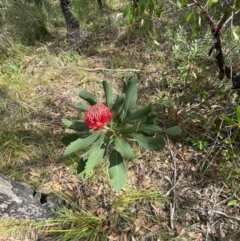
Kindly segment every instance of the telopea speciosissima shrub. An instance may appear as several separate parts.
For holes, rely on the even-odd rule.
[[[135,107],[137,99],[137,77],[133,77],[128,81],[124,81],[122,93],[118,94],[115,100],[112,89],[109,83],[105,81],[102,82],[105,95],[105,103],[100,103],[95,95],[86,91],[81,91],[78,96],[85,101],[76,104],[76,108],[85,112],[85,119],[72,121],[66,119],[62,119],[63,124],[70,129],[74,130],[78,133],[70,133],[62,138],[62,142],[67,146],[65,150],[64,157],[80,150],[86,150],[80,157],[77,170],[79,174],[84,172],[86,176],[103,160],[108,156],[108,172],[113,188],[117,191],[121,189],[125,182],[127,177],[127,172],[126,161],[132,161],[137,157],[132,149],[131,143],[136,142],[143,148],[150,151],[161,150],[165,147],[166,143],[163,134],[176,135],[181,133],[181,129],[177,126],[171,127],[165,130],[159,127],[156,123],[157,116],[151,113],[151,103],[145,107]]]

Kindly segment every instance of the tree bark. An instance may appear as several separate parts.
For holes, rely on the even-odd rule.
[[[24,185],[0,174],[0,216],[7,218],[25,219],[40,220],[44,220],[48,218],[54,217],[54,210],[61,206],[61,202],[56,195],[52,194],[44,195],[46,194],[39,193]]]
[[[78,21],[73,15],[72,11],[72,7],[71,0],[60,0],[60,4],[63,14],[64,15],[67,27],[67,41],[72,44],[77,43],[79,42],[80,38],[80,26]]]

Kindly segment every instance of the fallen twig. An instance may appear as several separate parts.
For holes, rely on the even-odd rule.
[[[211,212],[212,214],[216,214],[224,217],[235,221],[240,222],[240,217],[235,217],[227,214],[221,211],[215,210],[211,210],[200,208],[190,208],[186,206],[183,206],[183,208],[193,210],[191,211],[204,212]]]
[[[100,68],[88,68],[78,67],[79,70],[82,70],[90,72],[104,71],[117,72],[140,72],[151,73],[155,73],[158,71],[146,71],[138,69],[116,69]]]
[[[173,185],[173,190],[172,188],[173,194],[173,203],[170,203],[170,224],[172,229],[174,229],[174,217],[176,205],[176,200],[177,202],[176,197],[177,199],[176,194],[176,188],[175,190],[177,179],[177,171],[176,160],[173,152],[170,146],[170,145],[167,146],[169,146],[169,150],[173,161],[174,163],[174,168]],[[169,143],[169,141],[168,139],[168,145]]]

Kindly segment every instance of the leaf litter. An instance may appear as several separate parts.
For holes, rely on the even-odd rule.
[[[198,241],[205,240],[227,240],[239,241],[240,237],[240,226],[239,205],[240,199],[239,188],[234,191],[232,187],[221,178],[217,161],[212,161],[217,150],[216,145],[210,156],[208,152],[211,147],[201,152],[188,142],[183,142],[180,137],[168,141],[167,148],[161,152],[142,152],[141,148],[136,148],[138,159],[128,164],[129,171],[127,183],[121,191],[117,193],[113,192],[104,173],[106,165],[102,164],[85,179],[77,177],[73,167],[75,162],[68,160],[70,164],[61,158],[64,146],[58,141],[65,131],[61,123],[61,118],[65,117],[72,118],[78,113],[74,106],[78,100],[78,92],[82,90],[95,91],[101,101],[102,95],[101,80],[110,80],[116,94],[121,87],[122,80],[133,73],[122,73],[111,71],[96,71],[88,72],[78,69],[76,63],[68,63],[66,67],[61,61],[61,57],[56,56],[50,61],[40,57],[34,56],[23,61],[21,70],[22,76],[34,89],[33,95],[29,96],[22,94],[23,105],[29,117],[24,123],[25,131],[38,128],[53,134],[54,138],[48,137],[44,145],[39,141],[34,139],[34,145],[40,149],[39,156],[33,164],[28,174],[33,182],[38,182],[37,190],[43,193],[58,192],[60,191],[72,199],[76,205],[71,208],[78,213],[80,209],[90,213],[101,220],[101,228],[98,232],[106,234],[107,240],[137,240],[184,240],[189,239]],[[195,111],[200,115],[210,116],[218,114],[221,105],[213,99],[211,112],[201,103],[187,104],[183,106],[162,108],[159,104],[155,106],[155,113],[159,113],[158,120],[159,124],[165,126],[174,121],[183,128],[185,136],[193,132],[202,133],[202,130],[207,131],[201,124],[199,119],[189,122],[187,116]],[[140,67],[153,72],[140,74],[139,92],[142,102],[149,101],[158,102],[158,96],[152,93],[161,87],[159,80],[162,66],[158,64],[152,65],[143,53],[136,51],[129,52],[127,47],[121,47],[121,52],[135,61],[136,68],[143,63]],[[83,67],[100,68],[105,68],[109,61],[112,52],[107,51],[87,58],[82,62]],[[35,156],[30,153],[22,158],[26,164]],[[180,98],[182,93],[177,93],[172,90],[172,98]],[[233,199],[237,200],[237,204],[232,206],[227,204]],[[48,148],[46,143],[57,150],[52,153]],[[9,141],[4,141],[3,147],[9,147]],[[206,163],[209,167],[205,173],[204,167]],[[4,157],[13,158],[7,152]],[[47,81],[42,83],[38,79]],[[42,165],[37,164],[43,160]],[[220,153],[217,159],[221,159]],[[24,148],[28,148],[26,143]],[[14,119],[19,113],[15,114]],[[20,166],[19,171],[23,170]],[[42,51],[40,47],[38,52]]]

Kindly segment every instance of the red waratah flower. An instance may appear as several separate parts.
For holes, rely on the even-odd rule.
[[[111,119],[112,115],[107,106],[103,105],[105,104],[97,103],[99,104],[96,104],[87,109],[87,110],[85,113],[85,122],[87,126],[93,129],[98,129],[105,125],[110,119]]]

